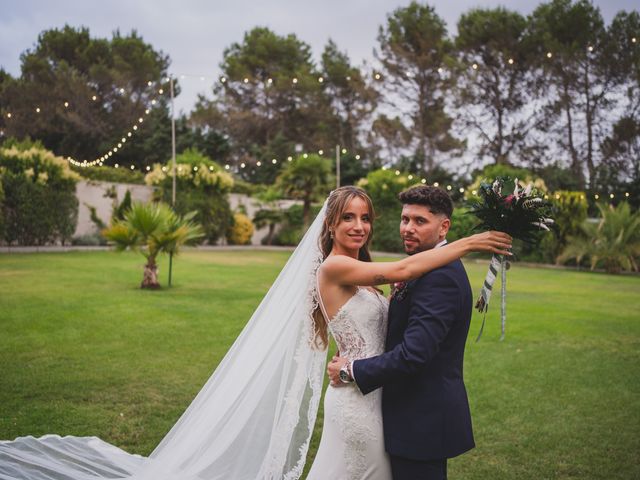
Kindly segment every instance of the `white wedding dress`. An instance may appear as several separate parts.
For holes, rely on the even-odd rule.
[[[325,394],[324,407],[324,421],[320,445],[307,480],[391,480],[391,473],[389,459],[384,447],[381,405],[381,388],[364,396],[354,383],[338,387],[329,386]],[[383,295],[366,288],[359,287],[355,295],[344,304],[329,323],[329,329],[339,349],[341,356],[354,360],[378,355],[384,352],[387,325],[388,301]],[[328,318],[320,296],[318,300],[324,316]]]

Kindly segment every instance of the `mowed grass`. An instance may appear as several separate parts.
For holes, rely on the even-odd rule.
[[[288,258],[288,252],[207,252],[187,251],[174,262],[174,288],[157,291],[138,290],[142,274],[143,257],[132,253],[96,252],[0,255],[0,439],[55,433],[62,435],[96,435],[133,453],[149,454],[191,401],[235,339]],[[494,296],[482,341],[474,343],[482,316],[474,313],[465,361],[465,375],[472,411],[477,448],[449,462],[451,479],[640,479],[640,278],[531,268],[515,264],[508,274],[508,332],[505,341],[499,342],[499,290]],[[486,264],[466,264],[476,294],[484,277]],[[319,440],[320,421],[311,448],[310,463]],[[161,260],[161,281],[166,284],[167,260]]]

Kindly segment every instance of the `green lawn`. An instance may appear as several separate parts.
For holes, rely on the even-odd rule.
[[[142,291],[137,288],[142,276],[142,257],[131,253],[93,252],[0,255],[0,440],[28,434],[96,435],[133,453],[148,454],[180,415],[219,362],[286,261],[287,252],[185,252],[174,264],[174,288],[157,291]],[[509,271],[508,330],[506,341],[499,342],[498,300],[494,298],[481,343],[473,342],[482,318],[474,315],[466,358],[466,378],[473,415],[477,449],[450,462],[451,479],[640,479],[640,278],[528,268],[516,265]],[[487,266],[470,263],[467,267],[477,294]],[[161,262],[161,281],[166,284],[167,260]],[[312,451],[319,440],[317,427]]]

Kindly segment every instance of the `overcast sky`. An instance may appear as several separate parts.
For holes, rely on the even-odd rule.
[[[410,0],[253,0],[99,0],[0,0],[0,66],[16,77],[20,74],[20,54],[35,45],[39,32],[47,29],[60,28],[67,24],[75,27],[86,26],[94,37],[110,38],[113,31],[118,29],[124,34],[134,29],[155,48],[169,55],[171,62],[170,73],[174,75],[195,75],[181,80],[182,94],[177,102],[178,109],[189,111],[199,93],[209,93],[214,79],[218,74],[223,50],[232,43],[241,41],[245,32],[256,26],[266,26],[281,35],[293,33],[312,46],[314,57],[317,61],[328,39],[333,39],[342,51],[346,51],[354,64],[372,60],[378,28],[393,10],[409,4]],[[473,7],[492,7],[503,5],[527,15],[541,2],[530,0],[499,1],[495,0],[436,0],[430,2],[447,24],[450,32],[454,32],[456,22],[460,14]],[[617,11],[637,9],[637,0],[596,0],[595,4],[600,8],[607,24]],[[206,76],[204,82],[199,76]]]

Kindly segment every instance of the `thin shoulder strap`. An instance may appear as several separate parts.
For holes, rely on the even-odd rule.
[[[318,301],[321,311],[324,317],[326,322],[329,323],[330,319],[326,311],[324,304],[322,300],[319,283],[319,272],[320,271],[316,272],[316,286]]]

